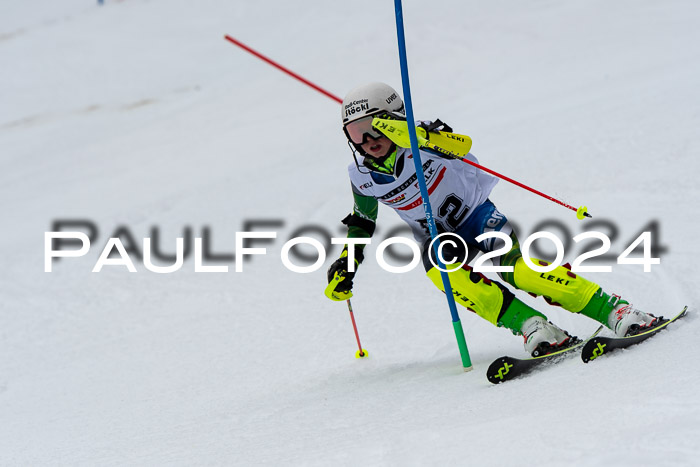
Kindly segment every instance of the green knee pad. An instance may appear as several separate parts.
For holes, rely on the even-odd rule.
[[[514,275],[515,284],[519,289],[541,296],[571,312],[579,313],[583,310],[600,287],[596,284],[572,272],[564,267],[560,266],[549,272],[541,273],[530,269],[525,263],[524,259],[519,258],[515,264]],[[546,267],[549,263],[541,260],[533,259],[534,263]]]

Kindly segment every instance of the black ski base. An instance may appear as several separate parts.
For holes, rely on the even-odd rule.
[[[596,337],[588,341],[583,347],[581,354],[582,361],[587,363],[603,355],[611,352],[617,349],[624,348],[637,344],[655,335],[660,331],[667,328],[668,325],[683,317],[687,314],[687,306],[685,306],[681,312],[671,319],[664,319],[660,316],[659,324],[652,328],[636,335],[624,337]]]
[[[524,359],[520,359],[507,356],[501,357],[492,362],[487,371],[487,379],[494,384],[498,384],[510,380],[528,373],[536,368],[557,362],[563,360],[576,354],[575,351],[581,348],[587,341],[575,340],[570,346],[552,353],[543,356]],[[604,328],[601,325],[591,337],[595,337]]]

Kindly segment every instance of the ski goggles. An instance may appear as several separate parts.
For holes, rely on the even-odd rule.
[[[384,135],[372,126],[372,122],[375,117],[386,119],[396,119],[393,115],[386,113],[381,114],[366,116],[345,125],[344,130],[347,137],[351,142],[357,145],[363,145],[370,138],[377,139]]]

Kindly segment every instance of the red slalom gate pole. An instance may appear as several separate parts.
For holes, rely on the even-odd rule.
[[[339,103],[342,103],[342,99],[327,91],[285,67],[265,56],[239,41],[229,35],[225,35],[224,38],[234,44],[269,64],[289,75],[326,96]]]
[[[352,323],[359,349],[356,353],[356,358],[363,358],[368,356],[368,352],[362,348],[357,328],[355,321],[352,306],[350,300],[351,299],[347,299],[347,303]]]

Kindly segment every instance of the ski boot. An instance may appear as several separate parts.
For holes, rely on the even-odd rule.
[[[523,323],[521,332],[524,338],[524,349],[534,357],[538,357],[552,353],[580,342],[578,338],[569,334],[540,316],[534,316]]]
[[[662,318],[660,318],[633,308],[631,304],[622,301],[614,307],[608,318],[608,325],[615,333],[617,337],[623,337],[635,335],[650,329],[662,323]]]

